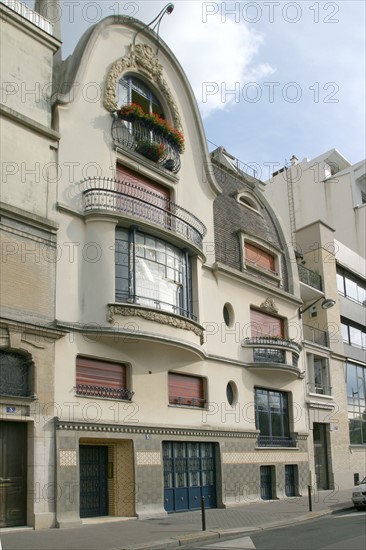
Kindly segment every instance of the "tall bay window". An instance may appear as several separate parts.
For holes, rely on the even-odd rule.
[[[256,428],[260,430],[260,434],[258,438],[259,446],[282,446],[289,447],[294,445],[294,441],[290,438],[289,423],[288,394],[284,392],[269,390],[262,388],[255,388],[255,400]]]
[[[191,263],[187,250],[182,250],[161,239],[138,231],[134,228],[126,229],[117,227],[116,234],[116,255],[115,259],[116,277],[116,301],[131,303],[162,310],[193,318],[192,310],[191,279]]]
[[[360,445],[366,445],[366,367],[353,363],[347,362],[346,367],[347,395],[350,440],[351,444]]]

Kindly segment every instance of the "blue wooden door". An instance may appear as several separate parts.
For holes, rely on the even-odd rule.
[[[215,466],[214,443],[168,442],[163,442],[163,449],[164,471],[164,506],[166,511],[173,512],[192,510],[199,509],[201,505],[201,497],[204,496],[207,509],[216,507],[216,487]]]

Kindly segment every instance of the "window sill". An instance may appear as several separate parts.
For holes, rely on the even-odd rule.
[[[6,400],[10,402],[20,401],[21,402],[33,402],[38,399],[36,394],[32,394],[31,396],[19,396],[4,394],[0,393],[0,397],[2,400]]]
[[[281,446],[257,446],[259,445],[255,446],[255,450],[262,451],[268,451],[266,450],[275,451],[299,451],[299,447],[297,446],[293,447]]]
[[[203,411],[201,410],[206,410],[206,407],[194,406],[193,405],[177,404],[169,403],[168,406],[169,407],[183,409],[196,410]]]
[[[329,394],[324,394],[313,392],[308,392],[308,395],[312,397],[328,399],[326,400],[332,400],[334,399],[333,395]]]
[[[259,273],[277,282],[281,282],[281,278],[280,275],[276,272],[272,271],[262,268],[259,266],[246,260],[243,266],[245,270],[249,273],[252,271]]]

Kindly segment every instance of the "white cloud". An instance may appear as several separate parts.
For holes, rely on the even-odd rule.
[[[257,82],[268,75],[273,74],[274,70],[269,64],[261,63],[255,64],[255,58],[258,53],[263,42],[263,36],[243,22],[237,23],[227,18],[223,22],[219,13],[208,16],[205,24],[202,20],[202,13],[201,2],[178,2],[172,15],[162,22],[161,35],[171,48],[186,72],[198,102],[202,116],[206,117],[215,111],[227,109],[240,99],[242,88],[245,83],[253,81]],[[238,93],[229,93],[233,89]]]

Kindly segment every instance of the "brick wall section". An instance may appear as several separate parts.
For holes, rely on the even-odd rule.
[[[279,249],[285,249],[282,243],[277,230],[271,210],[266,204],[262,194],[254,188],[244,179],[228,172],[223,168],[213,164],[214,174],[223,192],[214,200],[214,220],[216,261],[241,271],[242,263],[240,245],[239,232],[259,238]],[[235,196],[238,191],[246,191],[251,193],[261,205],[260,215],[241,204],[236,200]],[[282,266],[283,288],[288,291],[288,279],[285,259],[281,257]]]

